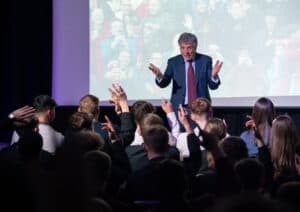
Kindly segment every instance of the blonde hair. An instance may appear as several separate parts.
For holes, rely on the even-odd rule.
[[[227,131],[226,126],[223,121],[222,119],[216,118],[212,118],[208,120],[206,125],[204,129],[206,131],[214,135],[219,141],[226,137]]]
[[[191,110],[191,112],[198,115],[202,115],[207,114],[207,118],[211,117],[212,115],[212,109],[211,104],[208,99],[204,98],[198,98],[193,101],[192,102],[189,106]]]
[[[96,96],[92,95],[88,94],[90,95],[86,95],[80,99],[79,106],[80,112],[84,112],[90,114],[91,114],[95,117],[99,112],[99,100]]]

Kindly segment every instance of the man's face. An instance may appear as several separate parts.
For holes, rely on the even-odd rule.
[[[180,52],[183,57],[185,61],[192,60],[194,57],[196,50],[196,45],[195,45],[191,43],[183,43],[183,42],[179,44],[180,50]]]

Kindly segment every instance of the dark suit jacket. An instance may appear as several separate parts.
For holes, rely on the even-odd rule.
[[[184,104],[185,97],[186,93],[186,78],[185,63],[184,59],[181,54],[173,57],[168,60],[168,64],[165,72],[161,81],[159,82],[156,80],[157,85],[162,88],[168,86],[172,79],[173,83],[171,101],[174,109],[178,108],[178,104]],[[202,54],[196,53],[195,56],[195,72],[197,91],[197,97],[203,97],[211,100],[208,88],[213,89],[217,89],[220,83],[220,79],[217,84],[211,79],[212,61],[211,57]]]

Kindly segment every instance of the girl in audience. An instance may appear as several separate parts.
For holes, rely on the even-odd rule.
[[[284,181],[284,179],[293,175],[296,173],[295,162],[295,148],[298,141],[298,136],[296,127],[293,121],[290,117],[285,115],[281,115],[274,119],[271,130],[270,143],[270,150],[266,145],[263,139],[258,130],[253,125],[253,129],[255,129],[255,133],[257,144],[259,148],[259,160],[264,164],[266,171],[266,182],[267,186],[272,185],[271,196],[275,193],[277,189],[279,184]]]
[[[246,117],[250,119],[250,120],[245,123],[246,127],[248,128],[252,126],[255,126],[259,132],[263,139],[266,146],[269,146],[270,142],[270,139],[272,122],[275,116],[275,109],[273,104],[271,100],[267,98],[263,97],[259,99],[258,99],[255,104],[252,111],[252,115]],[[247,146],[249,156],[252,157],[256,157],[258,153],[258,149],[253,129],[250,128],[249,130],[243,132],[240,136],[245,142]]]
[[[296,170],[295,167],[294,156],[295,158],[295,147],[298,142],[298,138],[297,131],[296,127],[292,119],[288,116],[278,116],[273,123],[271,137],[271,145],[270,152],[274,167],[274,178],[281,176],[294,174]]]

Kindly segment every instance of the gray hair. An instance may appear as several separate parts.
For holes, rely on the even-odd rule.
[[[186,43],[193,44],[196,48],[197,46],[197,38],[194,34],[186,32],[182,33],[179,37],[178,42],[178,44],[182,43]]]

